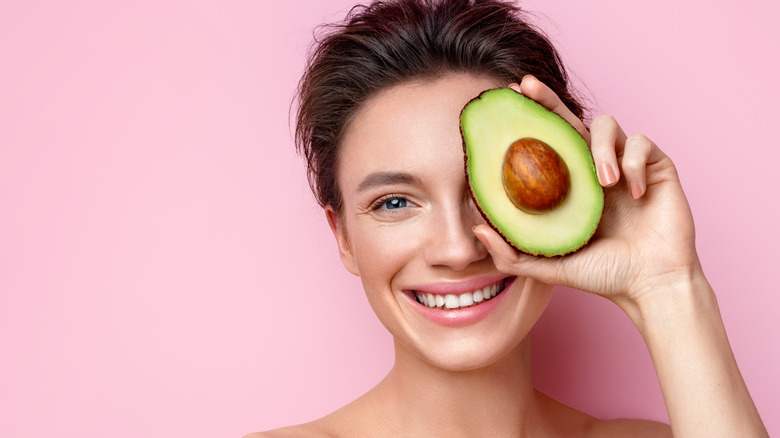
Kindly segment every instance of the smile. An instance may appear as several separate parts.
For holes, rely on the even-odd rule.
[[[417,291],[413,292],[418,303],[430,308],[443,309],[451,310],[473,306],[485,301],[487,301],[501,293],[505,289],[508,278],[504,278],[492,284],[476,290],[459,294],[436,294]]]

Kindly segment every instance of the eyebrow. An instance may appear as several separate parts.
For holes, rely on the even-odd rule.
[[[397,172],[375,172],[366,176],[359,184],[357,190],[359,191],[363,191],[380,186],[389,185],[400,184],[417,185],[421,184],[421,180],[417,177],[407,173]]]

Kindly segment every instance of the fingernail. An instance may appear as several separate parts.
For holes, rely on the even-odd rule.
[[[603,186],[608,186],[612,185],[617,182],[617,178],[612,168],[608,163],[605,162],[600,165],[599,175]]]
[[[519,84],[516,83],[512,83],[508,85],[508,89],[509,88],[519,93],[521,92],[521,90]]]
[[[635,182],[631,182],[630,185],[630,191],[633,198],[636,199],[640,198],[642,195],[642,189],[639,183]]]

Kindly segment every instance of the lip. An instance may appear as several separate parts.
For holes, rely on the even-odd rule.
[[[485,318],[496,308],[500,305],[516,277],[504,275],[479,277],[459,282],[441,282],[425,284],[406,289],[403,294],[409,301],[411,306],[425,318],[440,325],[452,327],[457,326],[463,326],[473,324]],[[507,278],[503,292],[490,299],[469,307],[454,309],[446,309],[430,308],[419,303],[414,296],[414,291],[429,293],[436,295],[454,294],[456,295],[476,290],[502,280]]]

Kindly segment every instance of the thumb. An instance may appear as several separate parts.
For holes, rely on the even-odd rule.
[[[520,252],[507,243],[496,231],[486,224],[482,224],[472,228],[474,233],[490,254],[497,269],[502,272],[509,274],[533,278],[548,284],[565,284],[560,277],[560,258],[550,258],[534,256]]]

